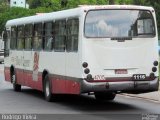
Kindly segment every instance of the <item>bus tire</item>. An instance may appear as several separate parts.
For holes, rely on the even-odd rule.
[[[106,93],[108,92],[96,92],[94,93],[96,100],[104,101],[105,100],[110,101],[114,100],[114,99],[116,96],[116,94],[112,92]]]
[[[12,71],[11,74],[11,81],[13,85],[13,90],[17,92],[20,92],[21,90],[21,85],[17,84],[16,79],[16,75],[14,71]]]
[[[48,75],[45,75],[44,82],[44,90],[45,100],[49,102],[53,101],[52,100],[52,96],[53,98],[51,90],[52,87],[50,82],[49,77]]]

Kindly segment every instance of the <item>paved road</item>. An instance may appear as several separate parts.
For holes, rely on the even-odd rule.
[[[34,90],[31,89],[26,87],[22,88],[22,92],[15,92],[12,90],[12,86],[11,84],[4,81],[4,77],[2,72],[1,71],[0,78],[0,112],[1,114],[12,113],[23,113],[34,114],[32,113],[40,114],[72,114],[76,115],[79,114],[83,115],[85,114],[90,115],[91,119],[95,118],[99,119],[99,117],[104,118],[106,118],[101,116],[108,114],[109,115],[115,114],[117,115],[121,114],[123,115],[130,114],[130,117],[135,114],[139,114],[139,115],[143,114],[148,113],[160,114],[160,104],[150,101],[119,95],[118,95],[114,101],[110,102],[99,102],[95,100],[93,96],[82,95],[80,96],[66,95],[61,98],[63,99],[58,102],[54,102],[50,103],[45,101],[41,92]],[[3,68],[2,64],[0,65],[0,72]],[[61,115],[59,116],[62,117]]]

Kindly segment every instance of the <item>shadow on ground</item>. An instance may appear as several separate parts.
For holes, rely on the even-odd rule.
[[[93,97],[95,96],[81,95],[61,95],[57,98],[59,99],[55,102],[48,103],[49,105],[53,106],[53,107],[55,110],[54,105],[57,104],[68,107],[72,109],[74,109],[87,112],[93,112],[93,113],[98,111],[99,112],[103,112],[101,113],[108,111],[108,112],[119,111],[124,111],[122,112],[129,111],[138,111],[142,109],[130,104],[125,102],[125,100],[123,103],[123,98],[120,97],[122,96],[117,96],[115,100],[113,101],[98,101]],[[21,94],[22,94],[28,97],[44,100],[47,103],[44,99],[44,96],[42,92],[35,90],[27,88],[26,89],[22,89]],[[11,90],[10,88],[9,90]]]

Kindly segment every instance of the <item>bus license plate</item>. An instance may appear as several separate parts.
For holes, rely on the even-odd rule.
[[[133,80],[145,80],[146,79],[146,75],[144,74],[134,74],[133,76]]]
[[[128,73],[127,69],[116,69],[115,72],[115,74],[128,74]]]

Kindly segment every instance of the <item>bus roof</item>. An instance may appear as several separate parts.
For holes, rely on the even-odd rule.
[[[153,10],[153,8],[152,7],[144,6],[130,5],[80,5],[78,6],[84,9],[142,9]]]
[[[52,21],[57,19],[61,19],[69,17],[77,17],[83,14],[84,10],[85,11],[96,9],[139,9],[146,10],[144,9],[149,10],[155,10],[151,7],[142,6],[130,5],[79,5],[79,7],[71,9],[59,11],[56,12],[46,13],[38,15],[31,16],[20,18],[15,19],[7,21],[6,26],[7,27],[20,25],[36,23],[41,22]]]

